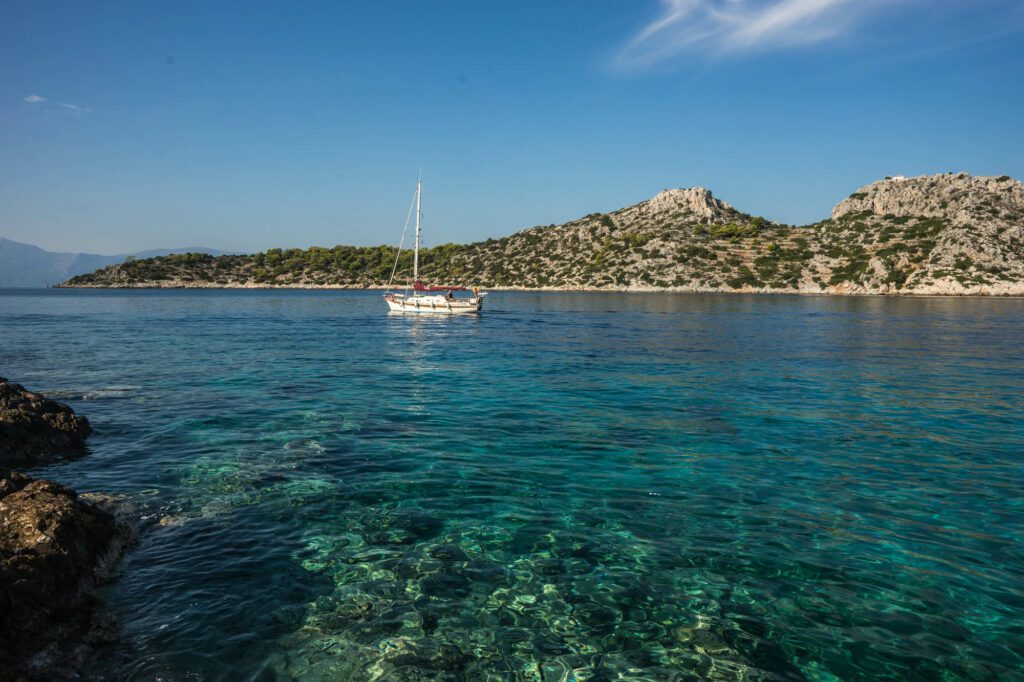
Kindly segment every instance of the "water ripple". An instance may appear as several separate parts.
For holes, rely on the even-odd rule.
[[[69,402],[96,426],[89,455],[35,471],[78,488],[128,494],[147,528],[105,596],[120,619],[125,639],[88,663],[93,677],[140,680],[236,679],[371,680],[480,679],[563,680],[658,679],[1007,679],[1024,676],[1024,469],[1022,444],[1024,301],[585,294],[495,294],[492,313],[480,319],[419,319],[384,315],[373,292],[142,292],[0,291],[0,368],[10,377]]]

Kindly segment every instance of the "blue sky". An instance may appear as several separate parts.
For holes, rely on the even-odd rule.
[[[111,253],[191,244],[247,252],[276,246],[396,243],[421,165],[425,177],[426,242],[471,241],[633,204],[667,187],[706,186],[741,210],[796,224],[825,218],[834,203],[857,187],[885,175],[957,171],[1024,176],[1024,8],[1017,0],[564,0],[552,2],[211,3],[207,2],[2,3],[0,14],[0,235],[57,250]]]

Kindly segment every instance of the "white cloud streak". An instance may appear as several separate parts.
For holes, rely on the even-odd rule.
[[[619,50],[613,65],[622,70],[635,70],[650,67],[683,54],[693,53],[713,57],[761,51],[775,50],[824,42],[836,38],[853,27],[869,12],[910,0],[662,0],[662,10],[659,16],[641,29]]]
[[[48,112],[60,111],[66,114],[76,116],[82,116],[91,113],[92,109],[86,107],[82,107],[71,103],[60,101],[55,104],[51,103],[47,104],[48,98],[35,94],[31,94],[22,98],[29,105],[46,105],[41,107],[39,111]]]

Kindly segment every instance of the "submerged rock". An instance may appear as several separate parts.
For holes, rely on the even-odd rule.
[[[25,389],[20,385],[0,377],[0,467],[23,466],[32,464],[41,456],[75,452],[84,449],[85,439],[92,431],[88,420],[83,416],[76,415],[72,409],[66,405]]]
[[[0,680],[25,680],[66,678],[73,675],[89,645],[101,643],[116,638],[116,627],[110,616],[99,608],[92,589],[110,568],[131,536],[128,526],[118,521],[112,513],[80,498],[75,491],[51,481],[33,479],[17,472],[0,479]]]

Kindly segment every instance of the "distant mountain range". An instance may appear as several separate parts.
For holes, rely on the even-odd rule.
[[[84,253],[72,253],[50,252],[35,246],[10,240],[0,237],[0,287],[43,287],[61,283],[74,276],[92,272],[98,269],[124,262],[128,258],[144,259],[172,254],[197,253],[221,255],[225,252],[203,247],[188,247],[173,249],[154,249],[131,254],[103,255]]]
[[[465,283],[494,288],[639,291],[646,290],[828,294],[1024,295],[1024,185],[1008,176],[976,177],[963,173],[906,178],[893,176],[862,187],[837,204],[829,218],[810,225],[789,226],[739,211],[702,188],[666,190],[641,203],[606,214],[591,214],[565,224],[530,228],[504,238],[464,245],[444,244],[420,251],[419,272],[424,280],[436,283]],[[368,287],[385,285],[396,262],[396,248],[337,246],[332,248],[274,249],[251,255],[172,255],[123,263],[71,279],[66,286],[97,287]],[[412,268],[411,255],[404,251],[398,261],[398,282],[405,283]]]

